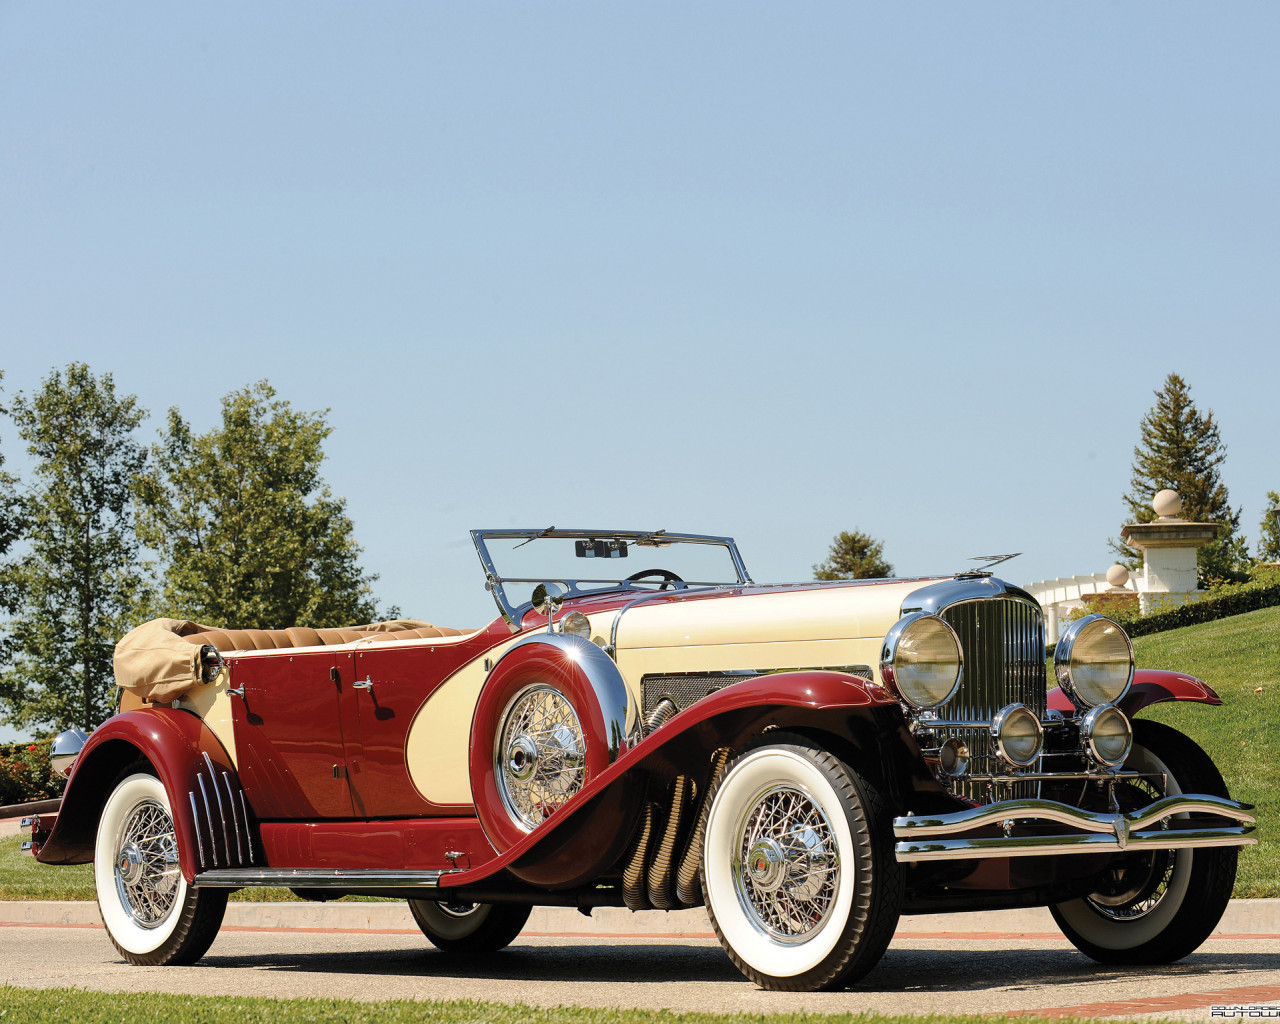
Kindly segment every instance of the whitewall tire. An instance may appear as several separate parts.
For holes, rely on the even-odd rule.
[[[1189,954],[1208,937],[1226,909],[1234,883],[1238,852],[1236,848],[1201,848],[1136,854],[1119,863],[1108,878],[1106,887],[1085,898],[1050,907],[1058,926],[1075,946],[1095,960],[1108,964],[1153,964],[1173,962]],[[1126,803],[1136,805],[1171,795],[1198,793],[1227,797],[1226,787],[1211,760],[1191,739],[1170,728],[1147,720],[1134,722],[1134,744],[1123,770],[1144,773]],[[1162,790],[1153,782],[1163,776],[1167,781]]]
[[[744,975],[767,989],[813,990],[837,987],[862,977],[880,959],[895,929],[902,899],[902,876],[887,833],[888,816],[878,792],[846,764],[801,738],[773,732],[737,756],[714,786],[708,802],[703,855],[703,887],[709,915],[725,950]]]
[[[225,910],[226,891],[197,889],[188,886],[178,866],[178,846],[168,797],[163,784],[142,765],[134,765],[117,780],[100,816],[95,848],[94,879],[99,910],[111,941],[128,962],[142,965],[189,964],[200,958],[215,938]]]

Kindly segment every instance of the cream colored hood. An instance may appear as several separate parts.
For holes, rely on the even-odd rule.
[[[882,638],[896,620],[906,597],[935,579],[812,586],[803,589],[759,588],[728,594],[643,603],[621,612],[616,631],[616,661],[633,687],[643,675],[674,672],[863,666],[876,670]]]

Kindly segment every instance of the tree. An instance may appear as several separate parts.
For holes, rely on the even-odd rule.
[[[1228,453],[1212,411],[1201,414],[1191,397],[1188,386],[1177,373],[1169,373],[1161,390],[1154,393],[1157,402],[1140,421],[1140,442],[1134,449],[1129,492],[1124,496],[1130,522],[1145,523],[1157,518],[1151,504],[1156,492],[1168,488],[1177,491],[1183,500],[1182,519],[1219,524],[1218,538],[1198,551],[1198,567],[1201,586],[1212,579],[1242,579],[1240,571],[1249,561],[1244,538],[1238,534],[1240,511],[1231,509],[1227,487],[1221,480],[1219,470]],[[1111,546],[1131,570],[1143,564],[1140,552],[1121,541],[1111,540]]]
[[[362,549],[355,542],[343,499],[335,498],[320,477],[323,441],[331,431],[322,412],[296,412],[265,380],[226,395],[221,402],[221,425],[204,434],[195,435],[176,407],[170,410],[161,443],[154,448],[155,471],[140,481],[141,530],[144,540],[161,554],[165,567],[158,612],[235,628],[320,627],[365,622],[377,616],[370,585],[378,577],[361,573],[357,559]]]
[[[4,470],[4,454],[0,450],[0,557],[5,556],[23,531],[23,519],[16,478]],[[0,562],[0,611],[11,612],[17,608],[17,590],[12,567]],[[4,663],[3,646],[0,646],[0,666]],[[8,411],[4,406],[0,406],[0,415],[5,415]],[[3,381],[4,372],[0,370],[0,385]]]
[[[140,566],[130,498],[133,479],[145,466],[146,452],[133,433],[146,414],[133,395],[118,396],[111,374],[96,377],[84,363],[70,363],[64,373],[55,369],[30,398],[21,393],[14,399],[13,418],[35,461],[34,478],[22,496],[30,549],[11,569],[18,592],[17,608],[7,630],[12,662],[0,676],[0,708],[6,721],[18,725],[92,728],[112,712],[115,698],[111,660],[116,639],[132,625],[131,614],[149,588],[144,568]]]
[[[841,531],[833,540],[826,561],[812,566],[817,580],[844,580],[888,577],[893,575],[893,567],[883,559],[883,543],[859,531]]]
[[[1266,497],[1266,504],[1260,524],[1260,536],[1257,551],[1257,562],[1280,562],[1280,493],[1269,491]]]

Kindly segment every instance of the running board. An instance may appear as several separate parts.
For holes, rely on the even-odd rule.
[[[194,881],[196,887],[235,889],[257,887],[273,887],[346,890],[355,889],[437,889],[442,875],[452,872],[440,870],[399,871],[370,869],[326,870],[254,868],[228,869],[212,870],[196,874]]]

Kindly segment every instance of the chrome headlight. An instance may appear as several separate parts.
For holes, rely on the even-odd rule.
[[[1015,703],[1002,708],[995,716],[991,725],[991,733],[1000,756],[1014,765],[1023,766],[1029,765],[1039,756],[1043,742],[1043,728],[1037,716],[1023,704]]]
[[[905,701],[918,708],[935,707],[949,700],[959,686],[963,659],[959,638],[953,628],[938,616],[921,613],[914,613],[900,619],[887,634],[883,645],[880,665],[882,678]]]
[[[1055,675],[1063,691],[1080,709],[1118,702],[1127,691],[1134,676],[1134,661],[1132,644],[1123,629],[1112,620],[1101,615],[1091,614],[1073,623],[1063,632],[1055,650],[1054,661]]]
[[[1127,717],[1118,709],[1110,705],[1103,705],[1092,709],[1084,715],[1080,726],[1081,738],[1094,759],[1113,768],[1123,763],[1130,751],[1132,744],[1132,727]]]
[[[571,611],[561,619],[559,624],[560,632],[590,640],[591,636],[591,628],[589,620],[583,613],[576,611]]]

